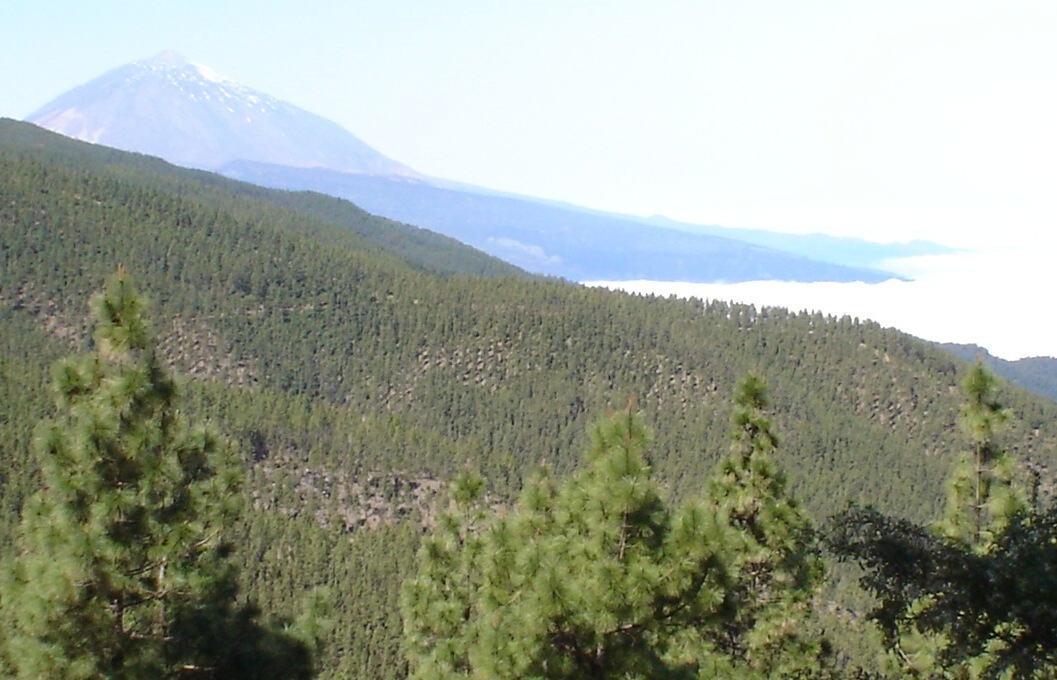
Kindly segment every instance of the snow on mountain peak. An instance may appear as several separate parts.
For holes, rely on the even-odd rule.
[[[208,82],[216,84],[234,85],[233,81],[223,76],[208,66],[188,59],[178,52],[171,50],[165,50],[151,58],[138,63],[153,70],[185,70],[189,69],[195,71],[199,77]]]
[[[209,82],[216,83],[230,83],[230,80],[222,76],[214,70],[205,65],[193,62],[189,62],[190,65],[194,67],[202,78]]]
[[[117,68],[56,98],[29,116],[26,120],[69,136],[122,149],[159,156],[177,164],[214,170],[234,161],[250,161],[300,167],[321,167],[350,172],[383,175],[417,176],[413,170],[380,154],[337,124],[224,77],[211,68],[188,59],[176,51],[166,50],[150,58]]]

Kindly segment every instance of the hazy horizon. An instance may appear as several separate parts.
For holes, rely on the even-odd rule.
[[[1041,303],[1038,295],[1009,295],[1010,284],[996,286],[996,279],[1003,279],[1016,287],[1042,291],[1050,274],[1043,268],[1051,254],[1042,252],[1025,261],[1024,254],[968,252],[893,260],[885,264],[891,271],[910,278],[873,284],[862,283],[757,281],[741,283],[699,283],[652,281],[594,281],[585,284],[636,293],[721,300],[811,312],[868,319],[932,342],[979,345],[997,357],[1008,360],[1042,356],[1057,357],[1057,340],[1052,332],[1054,314]]]
[[[109,0],[76,4],[43,0],[7,6],[0,30],[0,115],[21,119],[60,94],[113,68],[172,49],[226,77],[333,120],[385,155],[430,176],[623,214],[664,216],[692,223],[857,237],[883,243],[922,239],[975,251],[975,256],[924,262],[911,296],[887,285],[859,298],[885,293],[890,298],[873,313],[912,324],[903,330],[939,341],[920,332],[943,304],[964,314],[935,328],[1008,357],[1023,347],[1057,349],[1041,305],[1029,306],[1057,285],[1057,270],[1046,257],[1057,250],[1057,125],[1057,40],[1057,3],[1042,0],[855,3],[821,0],[792,3],[659,2],[499,3],[459,0],[441,5],[420,0],[365,4],[317,0],[302,8],[267,1],[250,7],[194,0],[176,5]],[[985,306],[961,306],[968,277],[954,262],[972,262],[987,285]],[[891,318],[887,307],[907,307]]]

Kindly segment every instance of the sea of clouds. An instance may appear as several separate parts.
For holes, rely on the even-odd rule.
[[[841,316],[846,315],[873,320],[887,327],[893,327],[926,340],[980,345],[996,356],[1011,360],[1033,356],[1057,356],[1057,318],[1053,300],[1057,287],[1057,262],[1053,262],[1051,250],[1043,248],[1034,251],[1007,249],[910,258],[885,262],[883,268],[912,280],[893,279],[879,284],[851,283],[803,283],[760,281],[733,284],[648,281],[594,281],[587,284],[636,293],[733,301]]]

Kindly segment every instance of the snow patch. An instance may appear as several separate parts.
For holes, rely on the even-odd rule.
[[[204,80],[218,84],[230,83],[231,81],[220,74],[208,66],[194,62],[188,62]]]

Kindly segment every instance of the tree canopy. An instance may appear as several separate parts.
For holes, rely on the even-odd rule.
[[[325,675],[394,680],[405,677],[399,584],[410,575],[434,493],[468,461],[488,478],[488,505],[510,506],[542,459],[560,481],[579,469],[590,419],[632,394],[658,439],[645,452],[667,508],[704,495],[711,470],[728,449],[729,394],[748,369],[765,377],[774,403],[765,412],[782,440],[774,455],[804,511],[821,520],[855,500],[920,525],[943,514],[943,481],[957,461],[948,454],[959,408],[957,386],[963,364],[932,345],[870,321],[718,301],[666,299],[590,289],[559,281],[523,279],[464,249],[444,247],[428,234],[372,218],[348,203],[307,193],[276,192],[58,136],[27,124],[4,120],[0,134],[0,541],[7,556],[22,551],[20,520],[42,482],[41,459],[32,446],[34,424],[52,408],[44,376],[59,357],[91,347],[82,301],[119,262],[134,264],[137,284],[153,301],[158,360],[178,382],[180,421],[210,420],[236,450],[246,476],[241,494],[251,512],[241,512],[228,534],[238,537],[240,597],[257,601],[264,611],[293,620],[307,589],[328,587],[334,624],[319,664]],[[1002,385],[1001,402],[1017,415],[996,431],[995,443],[1014,453],[1015,470],[1029,457],[1042,470],[1055,468],[1057,405]],[[825,615],[863,609],[846,570],[830,574]],[[836,645],[848,648],[837,634],[861,627],[862,617],[826,621]]]
[[[1011,416],[997,400],[997,381],[979,364],[972,366],[961,384],[965,401],[960,422],[970,444],[959,465],[952,470],[946,514],[935,526],[925,526],[903,519],[891,517],[870,508],[851,508],[832,519],[829,542],[839,558],[855,562],[863,569],[862,584],[879,602],[869,616],[880,626],[894,672],[915,677],[1012,678],[1052,677],[1057,671],[1057,622],[1054,605],[1057,600],[1057,504],[1045,511],[1026,500],[1024,492],[1014,484],[1011,456],[996,442],[996,434]]]
[[[752,377],[740,389],[735,451],[721,467],[713,490],[673,507],[652,477],[646,453],[651,436],[632,407],[595,422],[585,469],[560,482],[543,469],[508,513],[487,508],[481,477],[468,473],[453,486],[451,506],[419,551],[419,572],[404,584],[403,611],[413,678],[597,678],[789,677],[818,670],[823,646],[804,629],[822,574],[806,519],[797,510],[766,456],[776,440],[760,410],[765,404],[762,382]]]
[[[241,471],[225,441],[206,428],[185,423],[175,405],[175,386],[158,361],[142,302],[121,270],[91,302],[95,325],[93,353],[59,363],[53,373],[57,416],[39,428],[36,443],[44,488],[31,498],[24,512],[17,553],[8,568],[2,594],[3,611],[11,623],[5,646],[5,658],[20,677],[43,678],[309,677],[312,668],[309,646],[291,635],[262,626],[253,607],[239,606],[228,528],[239,512]]]

